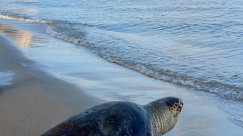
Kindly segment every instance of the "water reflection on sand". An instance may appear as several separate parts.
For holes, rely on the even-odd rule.
[[[0,33],[8,37],[12,37],[10,38],[13,39],[14,44],[19,46],[20,47],[28,48],[30,45],[30,43],[32,39],[32,34],[26,31],[16,30],[13,29],[13,27],[7,24],[0,24]]]

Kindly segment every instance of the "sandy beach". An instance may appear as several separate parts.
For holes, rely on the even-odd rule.
[[[136,72],[115,64],[110,63],[94,55],[90,55],[91,53],[86,50],[73,45],[37,32],[32,28],[33,24],[9,21],[8,23],[1,23],[0,32],[3,36],[0,37],[0,72],[5,73],[13,73],[8,76],[9,79],[6,84],[0,86],[0,135],[9,135],[28,136],[39,135],[71,116],[97,104],[107,101],[116,100],[126,100],[135,102],[139,104],[145,104],[153,100],[167,96],[177,96],[183,99],[184,105],[183,109],[177,124],[173,130],[166,134],[166,136],[240,136],[243,132],[242,127],[235,122],[233,115],[224,111],[236,108],[241,109],[240,103],[230,102],[223,103],[222,99],[214,95],[199,91],[193,91],[192,89],[153,79]],[[74,49],[79,49],[78,52],[74,52],[75,55],[71,54]],[[33,55],[39,53],[41,57]],[[57,59],[62,55],[62,60]],[[70,58],[73,62],[69,63]],[[223,111],[222,107],[227,109]],[[63,63],[65,67],[61,67]],[[58,72],[62,74],[54,74]],[[81,80],[74,80],[78,78]]]
[[[0,62],[1,66],[0,68],[1,72],[10,71],[14,73],[13,77],[12,75],[11,85],[1,86],[0,97],[0,135],[7,136],[29,136],[40,135],[57,124],[63,121],[67,118],[76,113],[84,110],[98,103],[98,101],[84,94],[78,93],[77,92],[79,89],[73,85],[57,79],[43,72],[38,71],[37,69],[33,70],[24,67],[21,63],[27,63],[29,64],[33,62],[25,58],[12,44],[12,43],[2,36],[0,36],[1,49],[0,52]],[[65,90],[69,90],[69,95],[66,94]],[[49,94],[45,93],[49,90],[50,92]],[[63,101],[59,100],[62,99]]]

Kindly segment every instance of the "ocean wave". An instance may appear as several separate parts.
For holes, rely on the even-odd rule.
[[[145,75],[156,79],[165,81],[180,85],[181,85],[208,92],[216,94],[224,98],[236,100],[241,101],[243,101],[243,88],[236,86],[224,84],[216,81],[203,81],[203,79],[199,79],[195,78],[185,75],[168,70],[166,70],[162,69],[150,64],[146,64],[133,62],[122,61],[117,59],[118,58],[111,57],[107,57],[107,55],[101,56],[110,62],[118,64],[134,70]]]
[[[80,31],[75,28],[75,25],[79,25],[81,28],[80,24],[68,24],[68,22],[55,22],[57,23],[48,26],[47,33],[50,35],[68,42],[87,47],[92,51],[109,62],[118,64],[127,68],[132,69],[149,77],[169,82],[176,84],[185,86],[193,88],[196,90],[200,90],[216,94],[222,97],[227,99],[231,99],[239,101],[243,101],[243,88],[239,86],[234,85],[230,85],[213,80],[209,81],[205,81],[204,79],[197,78],[176,72],[171,70],[161,68],[161,67],[153,64],[147,63],[143,63],[135,61],[128,60],[116,55],[117,53],[113,52],[108,46],[104,46],[96,45],[87,41],[85,37],[87,33],[85,31]],[[90,27],[92,26],[82,24],[82,26],[86,26]]]
[[[49,21],[42,19],[34,18],[24,15],[16,13],[6,12],[7,11],[3,12],[5,11],[0,11],[0,18],[14,20],[29,22],[36,23],[46,24],[50,22]]]

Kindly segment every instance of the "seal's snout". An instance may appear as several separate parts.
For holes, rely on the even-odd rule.
[[[178,111],[181,112],[183,105],[182,99],[181,101],[180,99],[178,107]]]

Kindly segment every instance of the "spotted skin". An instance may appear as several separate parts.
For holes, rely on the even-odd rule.
[[[165,99],[165,101],[169,109],[176,119],[177,119],[182,109],[183,105],[183,103],[181,99],[174,97],[167,97],[167,99]]]

